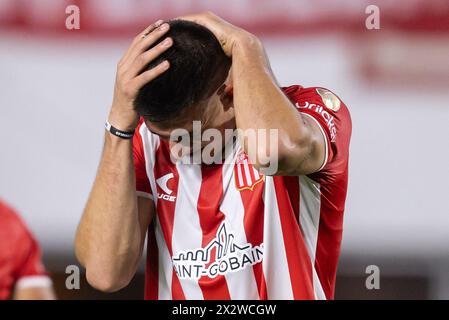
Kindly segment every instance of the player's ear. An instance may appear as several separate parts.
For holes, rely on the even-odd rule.
[[[222,85],[217,92],[217,93],[219,96],[220,100],[224,107],[225,112],[226,111],[230,108],[233,107],[233,89],[231,85],[227,85],[226,83]]]
[[[231,84],[223,83],[225,84],[221,85],[217,91],[217,95],[221,98],[220,99],[224,97],[233,98],[233,87]]]
[[[231,99],[233,99],[233,87],[232,83],[230,83],[223,85],[225,86],[224,90],[224,94]]]
[[[228,75],[225,81],[224,82],[224,94],[232,99],[233,97],[233,81],[232,72],[233,74],[232,65],[229,70]]]

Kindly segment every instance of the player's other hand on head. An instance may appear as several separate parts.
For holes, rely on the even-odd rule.
[[[249,41],[257,39],[254,35],[250,33],[245,30],[235,26],[214,14],[210,12],[205,12],[203,13],[193,14],[180,17],[178,19],[191,21],[202,25],[212,31],[220,43],[224,51],[227,56],[231,57],[234,48],[239,41]]]
[[[165,51],[172,46],[173,41],[170,37],[163,38],[170,28],[169,24],[159,20],[148,27],[136,36],[128,49],[122,58],[118,62],[112,107],[109,117],[109,122],[120,130],[132,131],[136,128],[139,117],[134,108],[133,103],[140,89],[145,85],[169,69],[170,66],[168,61],[163,61],[158,64],[147,69],[147,66],[156,59]]]

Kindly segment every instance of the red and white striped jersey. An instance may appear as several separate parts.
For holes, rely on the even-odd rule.
[[[41,252],[38,244],[22,220],[15,211],[0,199],[0,300],[11,299],[14,289],[34,287],[46,287],[51,286],[51,281],[47,274],[41,261]]]
[[[137,195],[154,199],[156,213],[148,234],[145,298],[153,299],[333,299],[336,273],[342,235],[343,213],[347,189],[349,145],[351,132],[351,119],[347,108],[334,94],[323,88],[304,88],[299,85],[282,89],[299,111],[319,124],[326,141],[326,160],[319,172],[306,176],[264,176],[252,167],[238,143],[226,156],[224,163],[211,165],[175,163],[171,161],[168,143],[151,133],[141,121],[133,142]]]

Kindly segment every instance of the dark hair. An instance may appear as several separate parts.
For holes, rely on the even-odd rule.
[[[225,55],[217,39],[210,30],[196,23],[180,20],[168,21],[171,29],[159,40],[152,47],[167,37],[172,37],[173,45],[147,66],[143,71],[150,69],[165,60],[169,61],[170,67],[167,71],[141,88],[134,102],[134,106],[137,113],[151,121],[162,121],[176,117],[184,110],[208,98],[226,80],[232,60]]]

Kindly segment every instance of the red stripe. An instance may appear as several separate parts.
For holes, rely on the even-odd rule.
[[[168,174],[173,173],[173,178],[168,181],[167,186],[173,191],[172,195],[178,195],[178,187],[179,175],[175,164],[170,160],[170,152],[168,144],[162,140],[159,147],[156,152],[154,170],[155,180]],[[167,247],[171,256],[173,256],[172,241],[173,230],[176,201],[173,202],[169,201],[158,200],[157,207],[157,213]],[[185,298],[179,279],[174,269],[173,268],[172,285],[172,298],[178,300],[184,300]],[[157,193],[164,194],[164,191],[157,185]]]
[[[224,214],[219,210],[223,195],[222,166],[213,165],[209,166],[202,166],[202,180],[197,207],[199,216],[199,220],[203,235],[202,242],[202,247],[205,247],[211,240],[215,238],[219,227],[225,218]],[[222,274],[214,278],[210,278],[206,276],[202,276],[198,282],[203,294],[205,300],[210,300],[230,300],[230,294],[227,285],[226,279]],[[210,256],[213,263],[215,256],[215,248]]]
[[[343,219],[348,180],[348,162],[350,138],[352,130],[351,118],[348,109],[343,103],[340,109],[335,115],[335,119],[338,130],[338,137],[330,150],[328,163],[322,171],[310,175],[309,177],[320,184],[320,217],[316,252],[315,259],[315,268],[319,278],[327,299],[333,299],[334,295],[337,267],[342,237]]]
[[[172,277],[172,299],[175,300],[186,300],[180,281],[174,269],[173,268]]]
[[[158,249],[155,234],[155,221],[153,220],[149,227],[148,232],[147,248],[146,269],[145,294],[145,299],[150,300],[158,300]]]
[[[295,216],[299,225],[300,222],[299,217],[300,212],[299,211],[300,194],[299,183],[299,177],[297,176],[285,176],[284,179],[288,194]]]
[[[287,191],[284,177],[273,177],[280,218],[283,237],[291,282],[294,299],[315,299],[313,285],[312,266],[310,257],[307,250],[303,236],[297,223],[293,208]]]
[[[263,195],[264,183],[258,183],[252,191],[247,189],[240,191],[241,196],[244,209],[244,225],[247,241],[251,243],[254,246],[259,246],[263,241],[264,210],[264,203],[262,200]],[[267,292],[266,283],[263,271],[262,262],[259,262],[253,266],[254,274],[259,294],[259,298],[262,300],[268,299]]]
[[[347,189],[347,170],[342,179],[335,181],[330,184],[323,179],[316,178],[321,175],[319,173],[314,177],[320,184],[321,199],[320,216],[317,244],[315,259],[315,268],[320,280],[322,287],[327,299],[333,299],[334,297],[337,268],[342,238],[343,220],[344,207]]]

